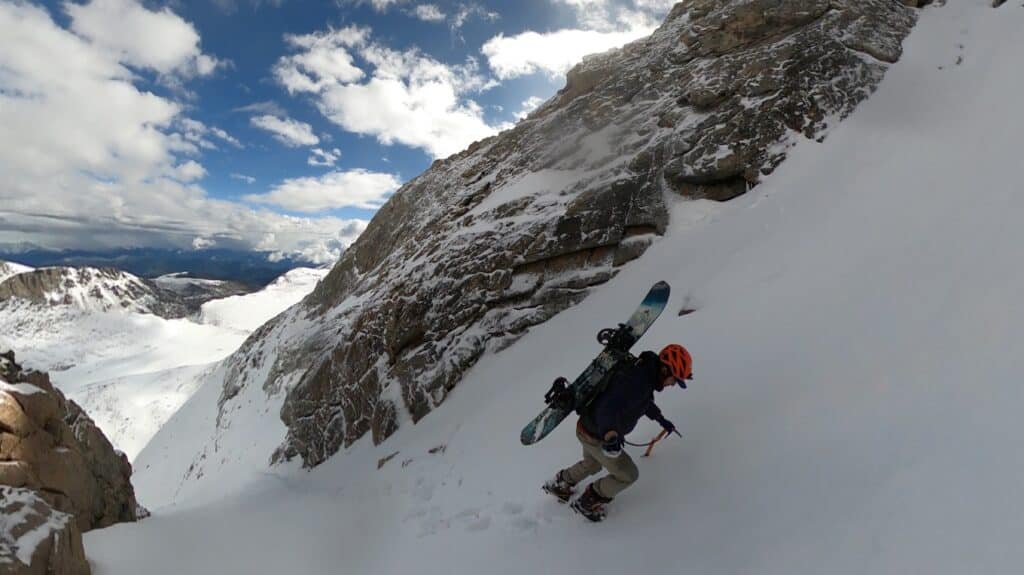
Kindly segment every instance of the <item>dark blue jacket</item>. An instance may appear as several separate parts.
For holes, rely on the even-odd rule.
[[[582,427],[596,439],[601,440],[608,431],[615,431],[623,438],[634,429],[640,417],[645,416],[661,423],[665,421],[660,409],[654,402],[654,392],[660,385],[660,360],[654,352],[646,351],[641,354],[635,364],[624,368],[615,374],[605,390],[586,408],[581,417]]]

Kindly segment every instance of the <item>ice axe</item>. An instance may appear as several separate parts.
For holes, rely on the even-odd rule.
[[[629,444],[634,446],[643,447],[647,447],[643,455],[645,457],[649,457],[656,443],[657,443],[669,434],[668,430],[663,430],[659,432],[657,436],[652,439],[651,441],[646,444]],[[678,436],[682,437],[680,433],[676,430],[672,431],[678,435]]]

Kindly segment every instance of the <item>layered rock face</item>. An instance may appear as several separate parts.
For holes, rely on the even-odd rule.
[[[91,571],[84,552],[81,533],[72,516],[54,509],[33,490],[0,486],[0,569],[0,575],[88,575]]]
[[[440,404],[482,353],[507,346],[526,331],[586,297],[589,288],[608,280],[664,233],[669,218],[665,198],[670,194],[724,201],[742,194],[783,161],[787,148],[800,138],[818,138],[872,93],[915,22],[915,12],[898,0],[689,0],[677,4],[653,36],[605,54],[590,57],[568,74],[566,87],[516,127],[440,162],[399,190],[309,298],[255,333],[230,362],[221,404],[222,419],[232,409],[231,400],[244,386],[261,386],[269,393],[288,392],[280,415],[290,431],[276,458],[301,457],[305,465],[313,466],[370,431],[376,443],[394,432],[403,411],[415,422]]]
[[[0,485],[35,490],[52,508],[73,515],[77,529],[83,531],[137,519],[139,510],[130,480],[131,467],[126,456],[116,451],[102,433],[80,407],[53,387],[46,373],[22,370],[14,361],[14,353],[0,354]]]

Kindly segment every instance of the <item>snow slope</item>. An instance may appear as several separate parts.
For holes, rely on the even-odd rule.
[[[675,200],[668,235],[586,301],[539,327],[503,353],[483,357],[440,409],[374,448],[365,440],[310,472],[264,463],[285,432],[277,416],[278,399],[267,402],[261,390],[244,389],[222,430],[211,437],[223,373],[214,373],[139,456],[135,481],[140,501],[156,510],[150,520],[88,533],[85,542],[96,573],[556,573],[689,572],[707,574],[1009,573],[1024,563],[1019,537],[1024,527],[1024,453],[1019,447],[1024,335],[1024,267],[1019,264],[1024,196],[1018,192],[1019,134],[1024,133],[1019,55],[1024,52],[1024,8],[1015,2],[993,10],[988,0],[963,0],[927,10],[877,93],[820,145],[806,141],[758,189],[724,206]],[[598,350],[592,334],[624,318],[651,283],[660,278],[674,286],[670,307],[639,345],[652,348],[680,340],[694,353],[696,378],[688,391],[668,390],[657,399],[685,436],[660,443],[651,459],[640,461],[641,480],[613,503],[607,523],[587,524],[539,491],[540,482],[579,456],[570,424],[535,447],[519,446],[518,431],[541,407],[541,396],[555,375],[576,373]],[[180,478],[199,451],[209,463],[201,477]],[[643,441],[657,430],[647,421],[630,438]],[[683,318],[673,313],[684,306],[699,310]],[[398,452],[378,470],[378,460]]]
[[[116,311],[90,311],[71,306],[49,306],[20,301],[6,302],[0,312],[0,348],[15,350],[21,362],[28,367],[51,372],[55,383],[67,393],[77,386],[113,378],[149,373],[184,365],[208,363],[221,359],[236,349],[247,338],[248,332],[195,323],[187,319],[168,320],[155,315]]]
[[[66,385],[66,393],[81,406],[114,445],[132,460],[159,429],[195,392],[205,373],[212,368],[210,363],[188,365],[78,385]]]
[[[0,309],[0,350],[14,349],[22,363],[35,369],[49,371],[54,382],[66,395],[81,405],[115,445],[132,459],[159,428],[197,389],[210,365],[235,351],[255,328],[308,294],[327,271],[301,268],[289,272],[259,292],[207,302],[201,319],[166,319],[150,314],[82,309],[76,305],[46,306],[23,301],[6,302]],[[214,319],[206,319],[206,305],[217,311]]]
[[[327,275],[330,269],[297,268],[284,274],[260,291],[253,294],[223,298],[206,303],[202,307],[200,318],[201,323],[249,331],[253,331],[261,325],[285,309],[297,303],[315,288],[318,281]]]

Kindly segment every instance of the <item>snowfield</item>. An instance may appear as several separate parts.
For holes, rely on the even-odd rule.
[[[165,319],[156,315],[116,311],[103,311],[75,305],[48,306],[19,301],[6,302],[0,309],[0,350],[14,349],[23,366],[50,372],[52,382],[70,398],[80,404],[114,444],[132,459],[160,427],[195,391],[212,365],[236,350],[254,329],[308,294],[328,271],[300,268],[285,274],[261,291],[207,302],[199,319]],[[208,318],[207,308],[217,312]]]
[[[217,299],[203,305],[200,316],[200,323],[236,329],[251,332],[282,311],[297,303],[315,288],[318,281],[328,274],[329,269],[320,269],[298,268],[283,275],[260,291],[256,293]]]
[[[222,432],[214,427],[223,372],[208,371],[203,385],[135,460],[138,500],[155,511],[152,519],[87,533],[86,547],[96,575],[207,573],[682,573],[717,574],[1012,573],[1024,566],[1024,450],[1020,450],[1024,325],[1024,275],[1019,180],[1024,9],[1016,2],[992,10],[990,0],[961,0],[927,10],[877,93],[821,144],[802,142],[775,174],[746,196],[722,205],[673,199],[671,229],[645,255],[575,308],[538,327],[508,350],[482,358],[441,408],[375,447],[365,439],[309,473],[292,464],[268,468],[266,459],[284,437],[279,394],[269,399],[252,385],[234,399]],[[640,465],[641,479],[612,503],[607,522],[591,525],[540,491],[540,483],[580,455],[570,421],[536,446],[520,446],[519,429],[543,407],[542,396],[554,376],[577,374],[598,351],[594,333],[625,319],[652,283],[663,278],[674,288],[668,309],[638,345],[644,349],[679,341],[694,353],[695,379],[686,391],[669,389],[657,401],[684,436],[665,440]],[[646,421],[629,439],[642,442],[657,433],[657,425]],[[188,470],[197,457],[207,462],[201,475]],[[682,307],[697,307],[696,314],[676,316]]]

